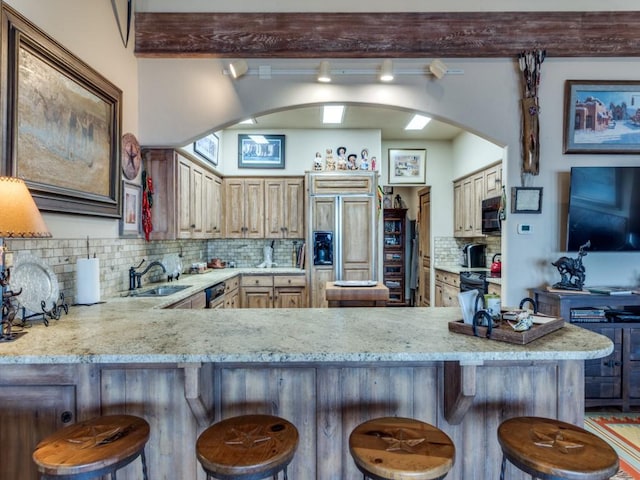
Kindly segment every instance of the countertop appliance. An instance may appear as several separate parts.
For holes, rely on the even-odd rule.
[[[482,200],[481,205],[481,224],[482,233],[486,235],[501,235],[501,220],[500,218],[502,205],[500,195]]]
[[[471,268],[482,268],[486,266],[485,252],[486,244],[468,243],[463,246],[461,251],[460,264],[462,267]]]
[[[495,253],[492,258],[492,262],[490,268],[490,272],[492,277],[500,277],[501,275],[501,254],[499,253]]]

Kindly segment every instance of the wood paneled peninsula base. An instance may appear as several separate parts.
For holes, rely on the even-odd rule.
[[[569,325],[524,347],[448,332],[447,323],[460,317],[458,308],[339,308],[323,309],[163,310],[151,299],[116,299],[91,307],[73,307],[69,315],[47,327],[36,325],[15,342],[0,344],[0,394],[3,447],[0,451],[0,478],[37,479],[29,454],[38,441],[65,423],[108,414],[129,414],[144,417],[152,427],[146,454],[151,478],[206,479],[194,453],[197,438],[212,422],[232,416],[253,413],[278,415],[292,422],[300,432],[299,447],[289,469],[290,478],[301,480],[358,480],[362,477],[350,457],[347,441],[352,428],[371,418],[387,416],[411,417],[432,424],[449,435],[460,453],[447,479],[498,478],[501,455],[495,430],[503,419],[520,415],[546,416],[581,425],[583,416],[584,360],[607,356],[613,347],[609,338]],[[138,479],[140,469],[132,465],[118,472],[118,479]],[[527,477],[514,469],[507,472],[507,479],[523,480]]]

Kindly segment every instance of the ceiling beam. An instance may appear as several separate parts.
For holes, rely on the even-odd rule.
[[[180,13],[137,12],[135,16],[135,54],[140,57],[296,58],[415,58],[432,57],[455,58],[484,57],[513,57],[523,51],[545,49],[548,57],[640,57],[640,11],[620,12],[484,12],[460,13]]]

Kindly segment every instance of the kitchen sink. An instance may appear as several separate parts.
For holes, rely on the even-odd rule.
[[[183,290],[192,287],[189,285],[170,285],[166,286],[162,286],[156,287],[138,292],[132,292],[129,296],[148,297],[157,297],[168,296]]]

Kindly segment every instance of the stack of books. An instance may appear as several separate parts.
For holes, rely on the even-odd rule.
[[[570,311],[570,323],[594,323],[607,322],[608,320],[605,313],[607,311],[603,308],[584,307],[586,308],[572,308]]]

